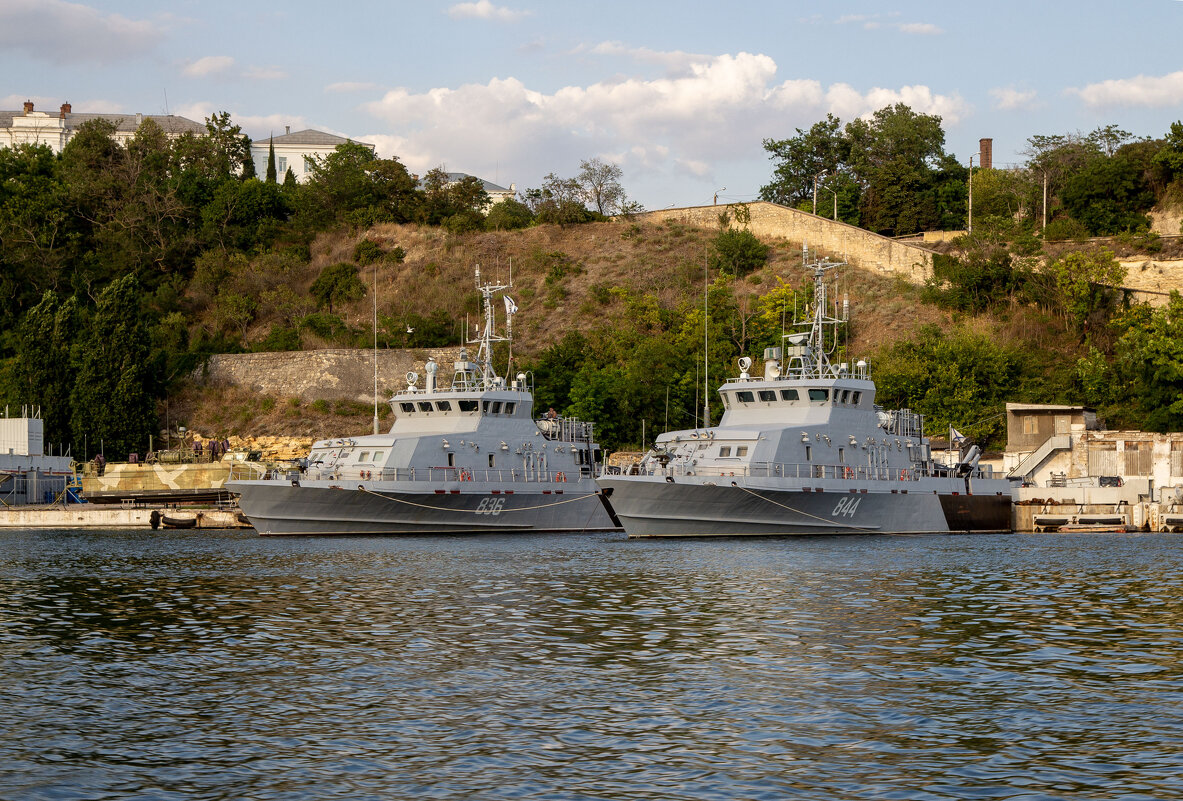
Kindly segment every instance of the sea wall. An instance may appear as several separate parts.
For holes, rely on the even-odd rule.
[[[324,349],[309,351],[213,355],[199,377],[209,382],[240,386],[278,399],[299,398],[304,401],[347,399],[372,401],[374,390],[375,353],[371,350],[345,349]],[[459,347],[403,350],[377,350],[378,393],[385,398],[395,391],[406,387],[406,374],[413,370],[420,375],[419,387],[423,387],[424,365],[430,356],[440,364],[440,374],[446,384],[451,380],[453,363],[458,357]]]
[[[770,202],[758,201],[744,205],[750,215],[750,221],[740,224],[759,237],[777,237],[804,243],[830,257],[842,259],[862,269],[899,275],[915,283],[921,283],[932,274],[932,252],[916,245],[898,241],[846,224]],[[736,206],[713,205],[660,210],[638,215],[643,219],[651,221],[674,220],[703,228],[718,227],[720,215],[726,213],[735,218]]]

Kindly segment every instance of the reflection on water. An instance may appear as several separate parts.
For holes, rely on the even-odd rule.
[[[609,537],[265,539],[239,533],[0,532],[0,799],[521,799],[1040,798],[1155,799],[1183,796],[1183,601],[1183,540],[1165,535],[1007,536],[648,542]]]

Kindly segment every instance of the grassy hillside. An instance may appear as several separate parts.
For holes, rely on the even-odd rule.
[[[292,268],[285,278],[294,293],[305,296],[322,268],[352,258],[359,241],[370,240],[389,253],[401,247],[403,260],[382,259],[360,270],[368,288],[376,277],[381,339],[396,347],[409,321],[440,315],[450,320],[448,343],[459,343],[466,314],[475,325],[478,313],[473,269],[480,264],[485,280],[514,278],[512,294],[519,305],[515,334],[515,355],[529,362],[571,332],[626,329],[637,324],[627,296],[649,296],[662,309],[702,305],[705,264],[718,231],[677,224],[616,221],[566,227],[543,225],[520,231],[448,234],[438,228],[413,225],[381,225],[360,233],[321,234],[311,246],[311,262]],[[1002,343],[1072,352],[1076,346],[1044,315],[1020,305],[966,319],[921,300],[921,288],[897,278],[847,267],[841,288],[851,300],[850,354],[870,357],[912,337],[925,325],[959,326]],[[214,433],[328,436],[367,433],[371,425],[371,411],[356,404],[296,404],[290,399],[260,397],[246,390],[191,384],[172,397],[173,415],[188,418],[191,429]],[[800,242],[773,241],[766,266],[731,283],[740,315],[751,312],[760,297],[785,282],[797,288],[805,285]],[[367,295],[333,309],[348,328],[329,339],[304,327],[300,334],[302,348],[364,346],[371,341],[371,300]],[[244,338],[258,347],[283,320],[281,311],[262,304]],[[216,309],[210,306],[200,324],[216,329]]]

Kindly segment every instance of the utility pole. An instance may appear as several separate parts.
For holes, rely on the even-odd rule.
[[[972,194],[973,172],[973,158],[981,156],[981,152],[970,155],[969,162],[969,180],[968,201],[967,232],[972,234]]]

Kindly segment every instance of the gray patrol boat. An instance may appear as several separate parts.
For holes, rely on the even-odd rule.
[[[739,359],[740,377],[727,380],[718,390],[725,410],[718,426],[663,433],[639,464],[621,475],[602,475],[598,481],[630,537],[911,533],[1010,531],[1012,483],[977,463],[981,453],[975,446],[943,464],[934,459],[924,432],[924,417],[907,409],[886,410],[875,404],[875,388],[867,362],[833,364],[830,358],[835,337],[825,335],[845,320],[827,302],[827,274],[841,264],[815,261],[806,265],[815,281],[810,317],[783,338],[783,346],[765,349],[762,378],[750,375],[751,358]]]
[[[261,535],[456,534],[617,530],[619,525],[594,482],[601,462],[591,423],[563,416],[534,418],[533,395],[528,375],[520,373],[509,384],[493,369],[493,343],[511,340],[515,303],[505,294],[506,334],[495,334],[493,297],[511,286],[480,283],[480,269],[475,270],[483,300],[484,328],[469,344],[479,345],[475,363],[462,347],[449,388],[437,383],[438,364],[428,360],[422,388],[417,373],[407,373],[407,386],[389,400],[396,417],[389,433],[316,441],[302,470],[281,471],[246,480],[232,478],[225,487],[238,494],[241,510]]]

